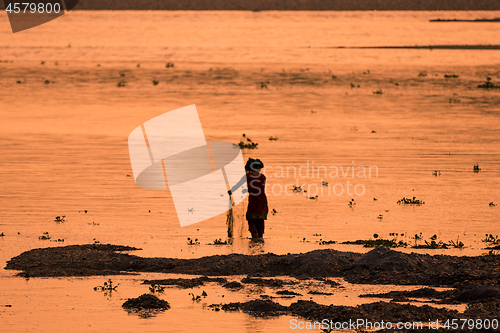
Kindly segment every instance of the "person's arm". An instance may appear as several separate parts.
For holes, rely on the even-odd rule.
[[[228,191],[229,196],[230,195],[232,195],[232,192],[236,191],[236,190],[247,182],[247,180],[246,173],[240,180],[240,181],[231,188],[232,189]]]

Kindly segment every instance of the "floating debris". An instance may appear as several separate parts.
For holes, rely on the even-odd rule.
[[[329,183],[325,181],[322,181],[321,185],[324,186],[329,186]]]
[[[277,141],[279,139],[276,135],[276,137],[270,136],[269,139],[271,141]]]
[[[125,87],[126,86],[126,82],[124,81],[120,81],[117,85],[117,87]]]
[[[426,77],[427,76],[427,72],[425,71],[421,71],[418,75],[418,77]]]
[[[228,245],[228,241],[226,240],[227,241],[222,241],[222,240],[220,237],[219,239],[215,239],[213,242],[213,245]]]
[[[490,202],[489,205],[490,207],[494,207],[498,205],[493,203],[495,202]]]
[[[42,236],[39,236],[39,240],[49,240],[52,238],[50,237],[48,232],[44,232]]]
[[[190,245],[200,245],[200,241],[199,243],[198,239],[196,239],[193,241],[192,239],[188,237],[187,240],[187,244]]]
[[[56,216],[54,222],[60,223],[65,222],[66,222],[65,219],[66,216]]]
[[[272,209],[271,213],[273,216],[278,213],[276,210],[277,209]]]
[[[168,62],[165,67],[168,68],[173,68],[174,67],[174,63],[172,63]]]
[[[317,200],[318,199],[318,195],[314,196],[309,196],[308,199],[313,200]]]
[[[243,134],[238,145],[235,145],[240,147],[240,149],[257,149],[258,143],[255,143],[249,138],[244,134]]]
[[[460,76],[453,74],[446,74],[445,73],[444,78],[457,78]]]
[[[355,207],[356,203],[355,204],[354,199],[351,199],[351,202],[348,203],[348,206],[351,208],[353,208],[354,205]]]
[[[435,170],[433,173],[434,176],[440,176],[441,174],[442,173],[438,170]]]
[[[500,87],[499,85],[495,85],[490,81],[492,80],[491,77],[487,77],[486,82],[480,85],[478,85],[478,88],[489,89],[500,89]]]
[[[103,285],[101,286],[94,287],[94,291],[115,291],[119,284],[115,286],[113,286],[113,283],[111,279],[108,279],[108,281],[103,283]]]
[[[414,197],[411,199],[404,197],[396,202],[398,203],[396,204],[413,205],[421,205],[426,203],[420,200],[416,199],[416,197]]]
[[[303,190],[301,186],[296,186],[292,185],[292,191],[295,193],[299,193],[303,192]]]
[[[374,92],[373,93],[373,94],[380,95],[384,94],[383,90],[380,89]]]
[[[152,81],[154,85],[155,86],[159,84],[159,81],[154,80]]]

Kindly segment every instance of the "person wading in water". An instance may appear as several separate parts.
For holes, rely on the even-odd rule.
[[[267,218],[268,212],[268,206],[267,197],[265,193],[266,177],[261,172],[264,166],[263,162],[259,159],[255,159],[249,158],[245,166],[246,175],[228,192],[230,196],[234,190],[235,192],[244,182],[245,178],[248,185],[248,191],[249,195],[247,212],[246,215],[246,219],[248,220],[249,230],[254,240],[262,239],[263,237],[265,226],[264,222]]]

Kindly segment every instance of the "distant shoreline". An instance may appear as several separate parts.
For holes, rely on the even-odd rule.
[[[332,46],[322,47],[320,48],[351,49],[428,49],[432,50],[432,49],[455,50],[500,50],[500,45],[426,45],[420,46],[415,46]]]
[[[454,19],[440,19],[428,20],[431,22],[500,22],[500,18],[495,18],[493,19],[476,19],[472,20]]]

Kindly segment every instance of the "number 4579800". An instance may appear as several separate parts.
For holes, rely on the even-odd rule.
[[[56,4],[48,3],[9,3],[5,10],[10,14],[13,13],[17,14],[18,13],[33,13],[31,14],[40,13],[40,14],[45,13],[49,14],[52,13],[58,13],[61,11],[61,7],[60,3],[54,3]]]

